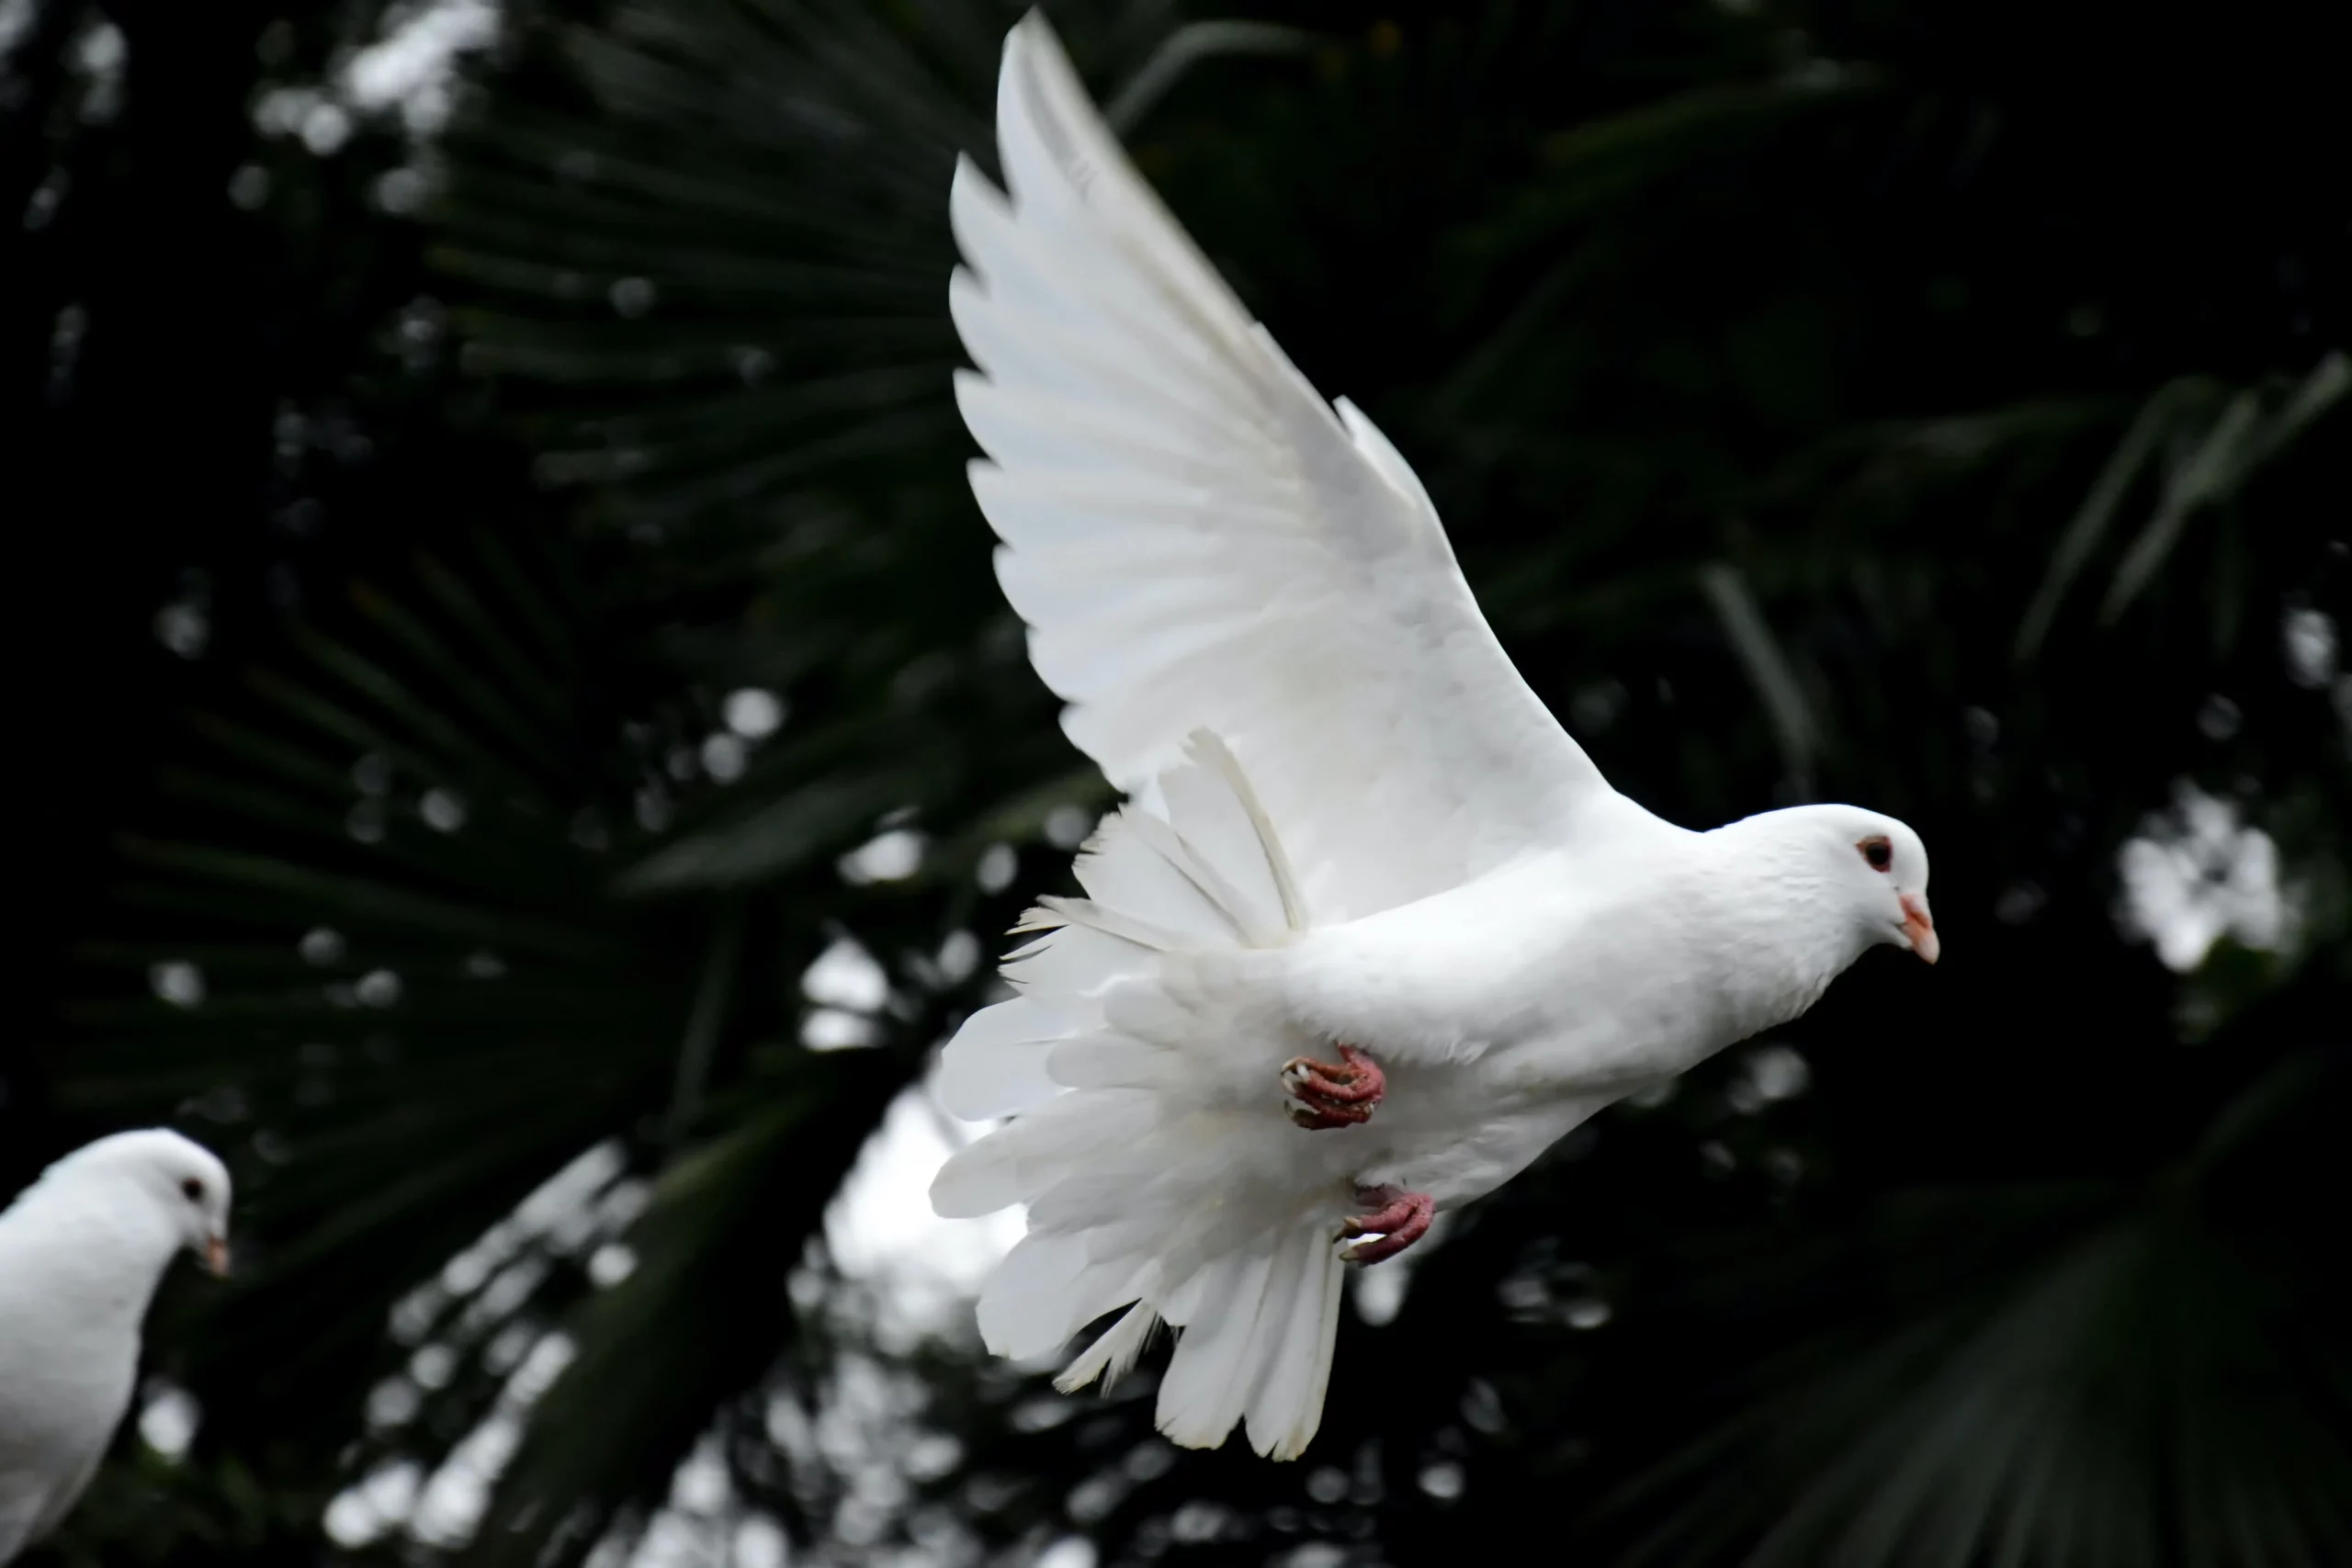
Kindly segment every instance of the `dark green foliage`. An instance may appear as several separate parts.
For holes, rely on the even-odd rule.
[[[625,0],[526,11],[429,156],[435,196],[413,221],[362,202],[403,149],[379,125],[328,160],[220,135],[204,181],[252,159],[278,180],[237,241],[287,281],[237,297],[266,346],[210,408],[187,538],[147,526],[102,626],[128,648],[177,565],[213,574],[219,646],[141,700],[160,718],[44,864],[68,898],[40,1044],[6,1079],[10,1175],[104,1126],[174,1117],[232,1155],[249,1260],[233,1292],[173,1282],[153,1338],[206,1416],[183,1465],[125,1445],[51,1562],[316,1562],[319,1511],[340,1488],[494,1427],[512,1447],[480,1530],[414,1555],[566,1563],[642,1523],[699,1439],[724,1453],[740,1499],[842,1562],[911,1542],[945,1562],[1087,1535],[1103,1561],[1258,1562],[1313,1540],[1359,1561],[2252,1568],[2352,1559],[2352,1307],[2335,1279],[2352,1012],[2352,679],[2310,638],[2346,636],[2352,245],[2319,17],[2285,7],[2203,17],[1932,6],[1256,6],[1233,28],[1140,0],[1049,8],[1149,178],[1319,388],[1360,400],[1417,466],[1511,655],[1620,787],[1673,819],[1703,826],[1794,798],[1850,798],[1900,813],[1931,846],[1943,964],[1867,960],[1798,1026],[1604,1118],[1422,1249],[1394,1314],[1351,1314],[1323,1432],[1300,1465],[1173,1451],[1150,1434],[1150,1381],[1071,1402],[968,1341],[899,1344],[824,1256],[822,1218],[867,1136],[986,980],[959,959],[1067,874],[1048,830],[1108,797],[1064,740],[991,579],[952,401],[945,187],[959,150],[985,164],[1002,4]],[[2294,918],[2271,941],[2242,929],[2177,976],[2118,924],[2120,849],[2163,826],[2185,780],[2269,837]],[[892,981],[861,1050],[808,1049],[801,975],[839,938],[873,953]],[[67,203],[14,332],[70,297],[143,299]],[[156,395],[101,361],[40,416],[83,462]],[[94,213],[138,204],[54,83],[21,100]],[[711,763],[727,692],[782,693],[784,727]],[[862,1459],[809,1436],[882,1386],[906,1404]],[[924,836],[910,875],[845,882],[840,858],[897,827]],[[298,18],[271,70],[318,69],[336,34]],[[83,22],[37,5],[36,67]],[[170,1002],[156,965],[194,964],[202,1000]],[[125,512],[157,502],[122,472],[99,482]],[[562,1171],[585,1215],[530,1193]],[[253,85],[242,55],[212,113]]]

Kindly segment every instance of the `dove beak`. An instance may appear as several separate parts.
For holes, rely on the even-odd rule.
[[[225,1279],[229,1276],[231,1268],[231,1255],[229,1244],[225,1237],[216,1234],[207,1237],[203,1254],[204,1266],[215,1276]]]
[[[1900,904],[1904,913],[1903,931],[1916,953],[1931,965],[1938,961],[1940,947],[1927,901],[1922,895],[1905,893],[1900,896]]]

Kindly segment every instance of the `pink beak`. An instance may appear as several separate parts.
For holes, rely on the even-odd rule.
[[[228,1242],[223,1236],[214,1235],[207,1239],[204,1255],[205,1267],[214,1275],[224,1279],[229,1276],[231,1266],[231,1255]]]
[[[1929,964],[1936,963],[1939,954],[1939,943],[1925,897],[1905,892],[1899,897],[1905,917],[1903,928],[1915,952]]]

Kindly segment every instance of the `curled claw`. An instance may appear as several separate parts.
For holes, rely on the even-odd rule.
[[[1390,1186],[1358,1188],[1357,1199],[1374,1211],[1350,1219],[1343,1224],[1342,1235],[1351,1237],[1371,1235],[1377,1237],[1349,1247],[1342,1256],[1346,1261],[1366,1265],[1382,1261],[1406,1250],[1428,1233],[1434,1216],[1434,1200],[1429,1195]]]
[[[1308,1129],[1329,1129],[1367,1122],[1385,1094],[1385,1076],[1369,1055],[1352,1045],[1341,1044],[1339,1049],[1342,1061],[1335,1065],[1301,1055],[1284,1064],[1279,1076],[1290,1102],[1285,1108],[1294,1123]]]

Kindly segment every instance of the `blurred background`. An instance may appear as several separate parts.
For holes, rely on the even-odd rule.
[[[33,1564],[982,1564],[1523,1562],[2208,1568],[2352,1562],[2352,1304],[2342,1279],[2352,998],[2351,207],[2339,62],[2319,7],[1654,0],[1418,5],[1057,0],[1046,9],[1148,176],[1321,390],[1361,401],[1419,469],[1506,648],[1621,789],[1694,827],[1804,799],[1861,800],[1905,817],[1933,847],[1942,964],[1867,957],[1811,1015],[1594,1122],[1408,1258],[1355,1277],[1324,1428],[1301,1463],[1176,1451],[1151,1433],[1152,1375],[1079,1401],[978,1351],[967,1296],[1012,1227],[933,1221],[922,1191],[957,1136],[922,1086],[1030,895],[1057,887],[1107,792],[1066,740],[992,580],[951,400],[946,186],[959,149],[990,167],[998,0],[0,0],[0,298],[17,615],[21,982],[0,1054],[0,1195],[90,1136],[168,1121],[222,1152],[240,1180],[240,1276],[227,1288],[177,1269],[157,1303],[141,1397],[88,1502]]]

